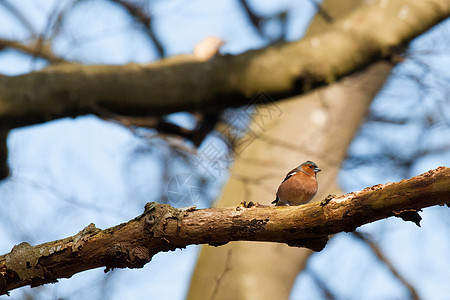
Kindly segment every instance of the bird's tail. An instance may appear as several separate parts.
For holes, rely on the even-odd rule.
[[[275,200],[270,203],[277,205],[279,201],[278,195],[277,195]]]

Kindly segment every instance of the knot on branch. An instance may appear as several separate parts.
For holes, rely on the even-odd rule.
[[[251,208],[256,206],[260,206],[259,203],[254,203],[253,201],[249,201],[248,203],[245,201],[244,201],[240,203],[236,208],[237,211],[241,210],[242,206],[244,208]]]
[[[147,248],[140,246],[136,246],[134,247],[127,244],[121,243],[117,243],[108,251],[105,260],[106,270],[105,268],[105,273],[114,268],[141,268],[147,263],[151,260],[152,256]]]
[[[10,253],[6,257],[6,263],[13,271],[17,273],[18,277],[22,280],[32,280],[36,273],[33,269],[37,265],[38,258],[32,250],[32,246],[28,243],[24,242],[13,247]],[[42,277],[43,277],[43,272],[41,273]]]
[[[100,231],[102,230],[98,228],[96,228],[95,224],[91,223],[83,229],[76,235],[73,238],[72,248],[72,252],[75,252],[80,250],[89,239]]]
[[[237,239],[248,237],[253,237],[259,232],[264,231],[268,222],[269,222],[269,218],[263,218],[258,219],[242,220],[237,219],[233,221],[230,230],[230,235]]]
[[[6,272],[2,272],[2,275],[0,279],[0,294],[6,293],[3,287],[8,285],[11,282],[24,281],[29,283],[32,287],[41,285],[45,282],[57,282],[45,269],[38,265],[39,257],[41,256],[38,249],[25,242],[18,245],[14,246],[10,253],[7,254],[5,260],[7,269]]]
[[[320,202],[320,206],[322,206],[322,207],[328,204],[332,199],[336,198],[336,195],[329,194],[327,197]]]
[[[161,204],[154,202],[150,202],[145,205],[145,210],[143,214],[138,218],[144,217],[145,219],[146,229],[153,234],[153,236],[157,238],[165,236],[165,228],[167,224],[167,220],[171,218],[177,220],[177,227],[181,229],[183,218],[186,212],[190,211],[196,207],[190,207],[182,209],[178,209],[171,206],[167,204]]]

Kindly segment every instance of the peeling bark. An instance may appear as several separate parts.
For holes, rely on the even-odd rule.
[[[319,250],[325,246],[327,235],[352,231],[361,225],[392,216],[394,212],[413,209],[418,210],[425,207],[447,204],[450,193],[450,168],[441,167],[407,180],[375,186],[337,197],[329,197],[322,202],[290,207],[276,207],[261,205],[240,205],[236,207],[201,209],[189,208],[184,210],[174,208],[167,204],[147,203],[143,214],[130,221],[102,231],[91,224],[74,236],[64,239],[32,247],[27,243],[22,243],[14,247],[11,252],[0,257],[0,293],[4,294],[13,289],[26,285],[37,286],[47,283],[56,282],[58,278],[68,278],[78,272],[104,266],[107,271],[114,268],[142,268],[157,252],[173,250],[195,244],[223,245],[231,241],[267,241],[312,248]]]

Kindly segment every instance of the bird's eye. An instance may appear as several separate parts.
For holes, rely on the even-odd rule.
[[[314,166],[310,165],[309,166],[310,168],[314,168]]]

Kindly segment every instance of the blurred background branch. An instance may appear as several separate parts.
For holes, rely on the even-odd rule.
[[[31,90],[23,82],[16,86],[24,95],[22,103],[15,102],[18,114],[36,109],[38,120],[29,115],[20,123],[40,125],[16,128],[12,119],[0,118],[0,124],[12,131],[2,130],[0,148],[0,174],[9,178],[0,182],[0,237],[3,254],[22,241],[37,244],[71,235],[90,222],[106,228],[130,219],[149,201],[166,202],[178,207],[194,205],[208,208],[221,195],[233,205],[248,199],[273,199],[276,188],[288,170],[307,159],[313,159],[323,170],[319,177],[319,192],[338,194],[389,181],[398,181],[450,162],[450,96],[449,18],[409,42],[394,48],[382,63],[304,96],[268,94],[271,110],[263,103],[249,103],[253,93],[217,99],[217,93],[209,97],[224,104],[219,108],[208,101],[187,112],[186,106],[165,112],[139,107],[131,113],[122,109],[135,99],[134,91],[150,86],[148,80],[141,81],[129,89],[121,87],[115,79],[100,85],[113,90],[118,100],[115,109],[102,105],[102,100],[79,115],[61,113],[62,105],[80,105],[79,90],[90,88],[96,81],[81,73],[83,84],[73,89],[76,80],[54,90],[54,101],[44,109],[32,99],[52,84],[58,85],[62,77],[41,78]],[[385,34],[395,21],[411,26],[414,7],[424,4],[421,14],[431,7],[427,1],[294,1],[273,2],[255,1],[149,1],[145,0],[103,1],[82,0],[48,1],[0,0],[0,70],[2,81],[0,93],[6,93],[16,81],[5,80],[18,75],[29,75],[62,62],[92,65],[129,65],[136,69],[164,56],[166,64],[185,64],[187,79],[197,76],[189,67],[199,61],[192,53],[199,41],[211,36],[222,42],[205,64],[209,66],[222,60],[225,69],[230,68],[229,59],[250,50],[300,40],[304,35],[313,52],[323,48],[327,59],[339,61],[337,43],[325,47],[318,36],[338,26],[343,18],[360,6],[378,8],[378,16],[386,18],[379,31]],[[269,297],[272,287],[276,298],[307,299],[409,298],[411,293],[367,248],[349,235],[339,233],[330,242],[326,250],[314,255],[307,251],[290,252],[285,249],[235,243],[232,256],[218,248],[212,251],[190,246],[185,250],[156,256],[146,268],[135,272],[117,270],[106,275],[95,270],[42,288],[16,290],[10,299],[86,298],[123,299],[131,296],[164,299],[185,299],[199,250],[200,258],[190,289],[208,295],[217,278],[222,277],[213,297],[220,299],[230,294]],[[424,210],[420,229],[393,218],[360,228],[363,234],[368,234],[392,265],[423,299],[437,299],[450,294],[445,278],[450,268],[448,235],[450,210],[439,207]],[[263,96],[280,77],[282,69],[295,69],[291,58],[276,55],[271,66],[263,56],[252,59],[251,64],[258,67],[253,75],[241,70],[229,79],[243,85],[251,78],[268,78],[255,91]],[[165,105],[176,89],[166,87],[174,80],[169,71],[166,78],[142,93],[143,102],[160,101]],[[187,83],[178,99],[185,104],[203,88]],[[223,77],[214,81],[209,72],[200,81],[223,89],[228,83]],[[366,39],[359,51],[349,56],[351,64],[373,44]],[[11,102],[0,96],[0,114],[10,109]],[[434,0],[436,8],[448,5],[447,1]],[[368,22],[357,21],[356,29],[361,30]],[[206,253],[211,256],[205,262],[206,268],[201,264]],[[322,62],[315,69],[325,68]]]
[[[166,56],[165,52],[166,52],[160,40],[155,32],[155,29],[153,25],[152,18],[149,14],[144,11],[144,8],[130,1],[122,0],[109,0],[124,8],[128,12],[131,17],[135,19],[137,24],[140,24],[152,42],[156,49],[158,54],[159,58]]]

